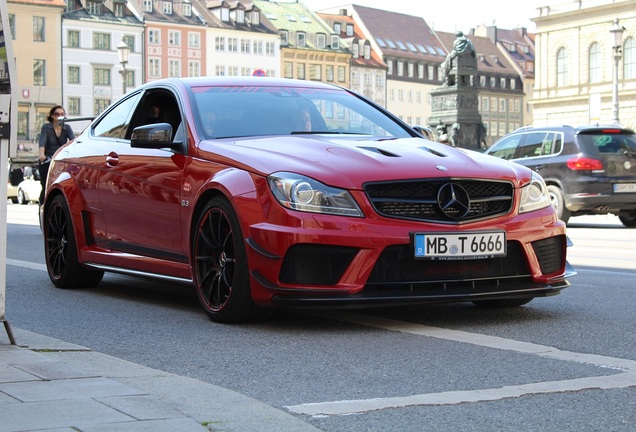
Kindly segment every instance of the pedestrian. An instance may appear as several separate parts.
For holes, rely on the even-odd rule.
[[[67,124],[64,123],[65,111],[62,106],[56,105],[50,109],[49,115],[47,117],[48,123],[43,124],[41,130],[39,138],[39,170],[40,180],[42,187],[39,200],[40,206],[43,204],[50,160],[50,159],[60,147],[75,138],[72,128]]]

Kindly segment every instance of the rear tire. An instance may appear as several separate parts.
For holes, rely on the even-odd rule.
[[[557,214],[558,218],[565,223],[567,223],[572,213],[565,207],[565,202],[564,195],[562,191],[558,186],[552,185],[547,186],[550,201]]]
[[[206,204],[197,222],[194,234],[192,255],[193,265],[193,279],[199,300],[204,310],[211,320],[220,323],[234,323],[256,321],[265,318],[268,314],[267,310],[258,306],[252,301],[246,250],[238,219],[229,202],[222,197],[214,197]]]
[[[69,288],[94,287],[101,282],[104,272],[85,269],[79,262],[77,248],[70,212],[63,196],[58,195],[47,205],[43,220],[43,230],[45,245],[45,258],[48,274],[53,284],[59,288]]]
[[[481,308],[508,308],[519,307],[528,303],[533,300],[533,297],[529,298],[502,299],[490,300],[485,300],[473,301],[474,305]]]
[[[636,210],[633,210],[629,211],[625,211],[618,214],[619,220],[626,226],[624,227],[632,228],[636,227]]]

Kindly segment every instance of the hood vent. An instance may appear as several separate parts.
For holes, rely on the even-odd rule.
[[[383,155],[389,157],[402,157],[396,154],[376,147],[358,147],[361,149],[369,151]]]

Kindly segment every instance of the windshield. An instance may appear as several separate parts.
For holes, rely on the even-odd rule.
[[[193,88],[196,108],[197,126],[205,138],[239,137],[246,136],[302,134],[306,133],[319,134],[359,134],[390,138],[409,137],[413,136],[401,125],[365,101],[341,89],[331,89],[278,86],[216,86]]]
[[[579,134],[579,139],[584,145],[600,154],[613,154],[636,153],[636,135],[632,134],[622,133],[618,130],[600,130],[598,131],[583,134]]]

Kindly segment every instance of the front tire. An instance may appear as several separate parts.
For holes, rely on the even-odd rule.
[[[193,277],[198,298],[205,312],[213,321],[221,323],[234,323],[254,321],[264,318],[266,314],[265,310],[255,305],[251,297],[247,257],[244,241],[236,214],[228,201],[221,197],[214,197],[206,204],[197,222],[193,240]]]
[[[552,185],[547,186],[549,196],[551,203],[555,210],[559,219],[566,223],[567,223],[572,213],[566,208],[565,203],[564,195],[562,191],[558,186]]]
[[[54,285],[59,288],[70,288],[93,287],[99,284],[102,279],[104,273],[100,271],[88,270],[79,263],[77,248],[70,212],[63,196],[58,195],[48,204],[43,219],[43,230],[45,245],[45,258],[48,274]]]

